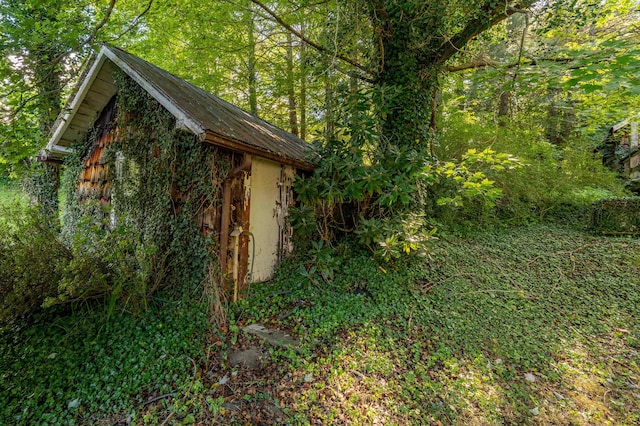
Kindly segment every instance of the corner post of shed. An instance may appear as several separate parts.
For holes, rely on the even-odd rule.
[[[248,154],[244,154],[243,160],[241,164],[230,172],[224,180],[223,185],[223,194],[221,218],[220,239],[220,285],[224,286],[228,270],[228,258],[231,216],[231,197],[233,181],[242,173],[251,170],[252,156]]]

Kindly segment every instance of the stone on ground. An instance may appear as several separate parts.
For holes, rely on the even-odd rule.
[[[299,345],[298,340],[291,336],[279,330],[271,330],[266,328],[260,324],[252,324],[242,329],[246,333],[254,335],[262,339],[272,345],[287,348],[292,348],[297,349]]]

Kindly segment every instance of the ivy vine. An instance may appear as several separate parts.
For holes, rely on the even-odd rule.
[[[95,185],[110,185],[111,204],[105,208],[98,203],[99,188],[88,197],[77,192],[85,161],[92,152],[100,132],[91,132],[84,143],[75,149],[75,153],[67,158],[63,186],[68,201],[64,215],[65,234],[69,240],[91,227],[93,238],[89,243],[107,269],[118,273],[110,288],[112,301],[131,296],[121,281],[135,282],[135,293],[146,299],[158,289],[176,297],[197,297],[201,291],[208,265],[215,265],[216,242],[212,235],[205,237],[199,226],[198,219],[205,207],[220,205],[222,178],[230,168],[226,155],[219,155],[217,148],[201,143],[195,134],[176,128],[176,118],[124,72],[116,71],[114,75],[118,89],[113,140],[104,151],[104,162],[109,165],[106,180]],[[111,247],[97,247],[106,244]]]

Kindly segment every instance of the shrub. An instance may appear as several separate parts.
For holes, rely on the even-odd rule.
[[[135,312],[147,309],[149,298],[159,289],[163,279],[165,268],[158,264],[164,259],[161,255],[156,255],[156,247],[151,244],[142,242],[138,235],[132,231],[125,221],[120,221],[119,225],[112,228],[106,224],[94,223],[87,217],[76,225],[76,232],[72,234],[68,243],[72,256],[64,266],[58,286],[58,291],[55,297],[49,297],[44,301],[45,306],[97,299],[101,299],[106,303],[107,311],[111,314],[118,305],[121,310],[131,310]]]
[[[590,221],[590,229],[594,232],[605,234],[631,234],[640,235],[640,197],[627,197],[625,198],[608,198],[597,201],[592,204]]]
[[[495,211],[496,204],[503,196],[503,189],[495,184],[497,179],[504,179],[507,174],[512,175],[512,171],[522,168],[523,164],[518,159],[511,155],[503,153],[497,153],[488,147],[481,151],[470,149],[466,151],[458,162],[437,162],[435,168],[438,179],[432,188],[432,200],[436,204],[431,209],[431,214],[435,216],[439,221],[447,223],[466,221],[473,221],[477,224],[487,222],[491,213]]]
[[[526,166],[519,168],[508,174],[501,174],[490,177],[495,181],[495,187],[501,189],[502,197],[496,202],[498,215],[502,219],[517,221],[527,221],[536,220],[553,215],[564,215],[566,210],[574,207],[587,208],[594,201],[603,197],[620,196],[625,194],[623,187],[614,174],[602,166],[600,158],[594,155],[590,140],[575,140],[564,148],[545,141],[542,128],[534,126],[528,128],[523,126],[504,127],[481,124],[472,113],[456,111],[448,114],[442,124],[442,133],[437,142],[435,150],[439,159],[459,163],[468,149],[483,150],[489,148],[495,151],[508,153],[518,158]],[[448,212],[445,217],[451,218],[452,214]]]
[[[57,285],[63,277],[65,268],[73,257],[73,252],[57,239],[58,226],[52,217],[45,215],[40,208],[14,205],[12,206],[0,206],[0,319],[14,318],[37,310],[46,298],[57,296]]]
[[[117,306],[124,310],[138,311],[146,310],[149,298],[159,289],[164,277],[163,272],[165,268],[158,264],[165,258],[156,254],[156,248],[150,244],[144,244],[124,224],[114,228],[84,222],[77,225],[77,232],[71,235],[61,236],[57,222],[38,207],[16,206],[0,208],[0,320],[7,320],[33,313],[41,308],[99,299],[105,302],[108,312],[112,313]]]

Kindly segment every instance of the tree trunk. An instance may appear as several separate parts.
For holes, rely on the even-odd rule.
[[[257,79],[255,67],[256,61],[255,25],[253,15],[253,11],[249,10],[247,13],[248,46],[248,60],[247,64],[249,97],[249,112],[256,117],[258,117],[257,86]]]
[[[575,111],[573,107],[573,103],[569,94],[565,96],[560,90],[555,89],[549,91],[549,102],[545,126],[545,136],[550,143],[560,146],[568,142],[570,136],[573,130],[575,119]]]
[[[287,85],[290,129],[291,133],[297,136],[299,133],[297,119],[297,111],[295,93],[295,82],[293,56],[293,39],[292,35],[289,31],[287,34]]]
[[[406,41],[395,38],[384,40],[384,67],[379,76],[378,85],[379,89],[377,105],[381,124],[382,136],[380,153],[388,162],[395,163],[397,154],[389,148],[396,147],[401,149],[409,147],[415,148],[419,152],[427,152],[429,141],[429,130],[433,105],[433,94],[438,92],[438,68],[424,69],[404,46]]]
[[[329,75],[329,70],[324,75],[324,87],[325,107],[324,105],[325,113],[325,139],[328,140],[333,138],[335,134],[335,124],[334,101],[334,95],[333,91],[334,89],[331,83],[331,79]]]
[[[511,114],[511,102],[512,94],[510,90],[504,90],[500,95],[499,101],[498,114],[498,122],[499,126],[503,127],[507,124]]]
[[[378,112],[381,123],[382,137],[380,154],[388,161],[393,163],[397,154],[389,148],[396,147],[401,149],[412,147],[423,153],[428,153],[430,117],[433,104],[433,95],[438,89],[438,76],[441,70],[442,64],[437,64],[435,58],[431,59],[425,56],[425,52],[435,52],[440,46],[440,38],[432,36],[441,28],[441,19],[438,0],[430,7],[428,19],[417,15],[410,2],[400,4],[373,0],[372,20],[380,57],[379,71],[375,84],[378,88],[377,100]],[[416,32],[418,28],[423,35],[420,46],[416,46]]]
[[[301,65],[300,76],[300,137],[304,140],[306,140],[307,126],[307,120],[306,116],[307,110],[307,84],[308,68],[306,62],[306,43],[300,43],[300,63]],[[304,24],[300,32],[304,35]]]

